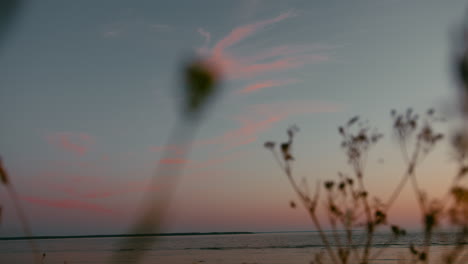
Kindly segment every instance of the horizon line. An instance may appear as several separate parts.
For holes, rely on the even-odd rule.
[[[16,236],[0,237],[0,240],[26,240],[33,239],[31,240],[48,239],[62,239],[85,238],[100,238],[123,237],[140,237],[163,236],[188,236],[219,235],[240,235],[251,234],[274,233],[283,233],[314,232],[318,232],[311,230],[304,230],[302,231],[271,231],[255,232],[247,231],[225,232],[185,232],[163,233],[155,233],[133,234],[105,234],[83,235],[52,235],[26,236]]]

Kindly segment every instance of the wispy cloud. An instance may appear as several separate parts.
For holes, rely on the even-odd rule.
[[[197,140],[193,142],[193,147],[212,146],[217,146],[226,151],[232,148],[253,143],[257,141],[259,135],[264,132],[269,130],[273,125],[290,117],[296,115],[319,113],[331,113],[341,111],[342,107],[340,104],[317,101],[307,100],[291,100],[293,101],[263,104],[257,104],[247,107],[241,114],[231,117],[238,124],[236,128],[227,131],[219,135],[209,138]],[[176,158],[161,162],[166,164],[175,163],[191,165],[196,165],[198,162],[183,160],[179,160]],[[164,147],[157,146],[149,148],[153,150],[162,150]],[[171,149],[184,149],[184,146],[170,146]]]
[[[61,199],[47,199],[38,197],[30,196],[20,196],[21,199],[30,203],[49,207],[65,209],[74,209],[86,211],[90,211],[105,214],[117,214],[117,211],[108,208],[94,203],[85,202],[77,200]]]
[[[51,184],[46,184],[50,191],[58,192],[62,193],[66,193],[68,195],[72,196],[76,196],[80,195],[80,191],[78,189],[76,184],[72,184],[54,183],[49,183]]]
[[[209,51],[209,45],[211,41],[211,33],[202,28],[198,28],[197,31],[204,39],[203,45],[198,49],[198,53],[199,53],[202,55],[206,55]]]
[[[272,115],[265,117],[260,120],[242,123],[240,127],[234,130],[225,132],[221,137],[215,138],[219,143],[223,144],[225,149],[228,149],[245,145],[252,143],[256,141],[259,134],[266,131],[272,127],[276,123],[283,119],[282,115],[276,114],[278,115]]]
[[[107,198],[115,196],[119,196],[144,192],[151,191],[157,191],[161,190],[162,186],[158,186],[154,185],[148,180],[143,180],[145,181],[129,182],[125,183],[118,187],[110,188],[109,187],[88,191],[81,196],[82,198],[93,199],[103,198]]]
[[[223,164],[229,161],[234,161],[232,160],[238,159],[244,156],[246,156],[245,155],[244,151],[235,151],[237,152],[226,153],[221,155],[217,155],[216,157],[192,164],[187,167],[190,169],[212,169],[212,168]]]
[[[79,200],[84,199],[108,198],[114,196],[118,196],[146,191],[154,191],[160,189],[160,186],[154,186],[148,179],[140,180],[131,180],[118,183],[114,181],[96,180],[88,180],[88,177],[79,177],[67,176],[66,174],[62,174],[58,177],[54,177],[54,180],[46,179],[42,179],[40,183],[43,189],[47,189],[50,193],[59,194],[64,194],[68,197]]]
[[[94,143],[94,138],[86,133],[78,132],[80,133],[74,132],[60,132],[47,136],[48,141],[53,145],[61,149],[81,156],[85,154],[89,151],[91,147]]]
[[[197,175],[198,174],[208,173],[207,169],[209,169],[211,172],[213,168],[223,164],[229,161],[231,161],[242,157],[246,155],[244,151],[235,151],[233,152],[229,152],[220,154],[215,156],[215,157],[203,160],[198,161],[194,160],[190,160],[190,162],[185,163],[185,167],[186,169],[191,171],[192,175],[195,171]]]
[[[324,55],[314,54],[302,54],[294,56],[286,57],[271,61],[267,62],[259,63],[255,63],[245,64],[233,69],[230,74],[231,78],[237,78],[235,79],[246,78],[250,78],[254,77],[258,75],[272,72],[276,72],[288,70],[300,67],[308,64],[322,62],[329,60],[328,56]]]
[[[237,93],[244,94],[255,92],[256,92],[262,89],[273,87],[282,86],[299,82],[299,80],[295,79],[286,79],[284,80],[268,80],[262,81],[255,83],[249,85],[240,90],[237,91]]]
[[[226,150],[231,148],[249,144],[255,142],[260,134],[270,129],[275,124],[286,119],[291,116],[296,115],[316,113],[330,113],[339,111],[342,107],[338,104],[316,101],[305,100],[301,101],[293,101],[265,104],[259,104],[248,107],[243,113],[234,117],[234,120],[238,122],[239,126],[232,130],[227,131],[221,135],[207,139],[195,141],[194,146],[211,145],[220,145]]]
[[[225,37],[220,40],[213,48],[213,56],[218,60],[227,62],[228,65],[232,60],[226,49],[252,35],[261,29],[267,26],[281,21],[288,18],[297,15],[292,11],[288,11],[288,12],[281,14],[275,18],[261,21],[251,24],[249,24],[235,28]]]
[[[198,170],[196,171],[207,169],[211,169],[216,166],[220,165],[226,162],[243,156],[245,153],[237,151],[238,152],[225,153],[218,155],[213,158],[202,160],[183,159],[175,157],[176,158],[168,158],[159,160],[156,164],[152,162],[150,165],[153,166],[157,164],[167,165],[169,166],[174,165],[178,166],[183,164],[186,169],[191,170]],[[196,144],[203,144],[203,141],[200,141]]]
[[[296,11],[288,11],[273,18],[252,23],[234,28],[230,33],[216,42],[210,51],[208,52],[214,62],[219,65],[227,79],[245,79],[255,77],[262,74],[284,71],[300,67],[308,64],[329,61],[329,56],[322,52],[318,52],[317,48],[321,47],[322,49],[327,46],[311,45],[282,45],[263,50],[257,51],[253,54],[242,55],[236,54],[230,50],[238,43],[256,34],[266,27],[296,16]],[[201,31],[198,32],[206,37],[208,35],[211,41],[211,34],[205,30]],[[204,44],[199,50],[207,51],[207,45]]]

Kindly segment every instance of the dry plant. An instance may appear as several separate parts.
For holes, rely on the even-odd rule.
[[[27,216],[25,214],[18,197],[16,190],[13,185],[10,179],[1,159],[0,157],[0,183],[3,184],[7,191],[10,198],[13,202],[13,205],[15,209],[25,236],[32,237],[32,233]],[[41,263],[39,251],[38,247],[34,240],[28,239],[29,244],[33,253],[34,262],[38,264]],[[0,219],[1,217],[1,208],[0,206]]]
[[[171,131],[167,146],[176,145],[183,146],[183,151],[178,158],[184,159],[188,154],[197,130],[202,120],[205,115],[210,102],[219,91],[219,84],[221,80],[220,71],[218,67],[211,61],[204,59],[196,59],[184,65],[184,73],[183,97],[185,100],[183,104],[182,115]],[[152,179],[152,186],[163,186],[159,192],[148,191],[142,203],[143,207],[139,216],[129,232],[131,234],[159,234],[166,211],[183,170],[183,164],[164,168],[159,162]],[[157,238],[153,236],[148,237],[143,240],[139,237],[128,237],[122,240],[118,247],[118,251],[112,255],[111,263],[120,263],[123,255],[133,263],[138,263],[144,255],[144,249],[156,242]],[[167,159],[171,157],[171,152],[167,149],[163,152],[161,160]]]
[[[391,231],[387,241],[387,246],[407,234],[404,228],[387,222],[390,209],[398,198],[403,188],[410,184],[418,204],[424,240],[420,245],[408,245],[409,263],[429,263],[431,245],[434,233],[444,219],[449,219],[450,226],[458,229],[456,244],[451,251],[443,256],[443,263],[451,264],[456,263],[462,264],[467,263],[468,257],[465,253],[465,239],[468,235],[468,188],[461,185],[460,181],[468,172],[468,138],[463,134],[457,134],[452,141],[456,160],[459,168],[446,195],[439,199],[430,197],[420,186],[416,170],[444,137],[444,135],[435,131],[434,124],[442,120],[435,115],[434,110],[429,110],[421,117],[409,109],[402,114],[392,110],[393,131],[405,165],[400,181],[386,200],[371,193],[366,186],[367,175],[365,170],[370,150],[382,139],[383,135],[355,116],[337,130],[342,139],[341,146],[350,168],[350,174],[338,172],[338,179],[325,181],[323,185],[317,184],[315,193],[311,195],[305,184],[301,184],[293,175],[293,156],[292,151],[293,139],[299,128],[293,127],[287,130],[288,140],[277,147],[275,142],[267,142],[263,145],[271,151],[281,170],[286,176],[309,215],[316,230],[317,230],[324,247],[324,252],[315,255],[312,263],[326,263],[341,264],[352,263],[367,264],[376,259],[387,247],[375,247],[376,231],[385,227]],[[326,216],[330,232],[324,232],[324,224],[319,215]],[[339,235],[339,231],[345,231],[345,237]],[[325,194],[319,195],[322,188]]]

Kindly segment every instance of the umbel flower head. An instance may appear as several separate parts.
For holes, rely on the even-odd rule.
[[[217,91],[220,78],[220,71],[216,64],[212,60],[196,59],[186,64],[184,71],[185,78],[184,91],[184,96],[185,100],[184,105],[186,117],[191,118],[197,117],[203,110],[211,99],[213,98]]]
[[[6,170],[3,166],[2,160],[0,156],[0,181],[2,184],[7,185],[9,184],[9,180]]]

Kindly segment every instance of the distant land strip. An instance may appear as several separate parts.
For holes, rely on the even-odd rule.
[[[102,238],[125,237],[142,237],[165,236],[187,236],[210,235],[235,235],[252,234],[256,234],[253,232],[211,232],[207,233],[193,232],[191,233],[171,233],[149,234],[125,234],[103,235],[85,235],[63,236],[40,236],[24,237],[26,236],[18,237],[0,237],[0,240],[19,240],[40,239],[65,239],[88,238]]]

